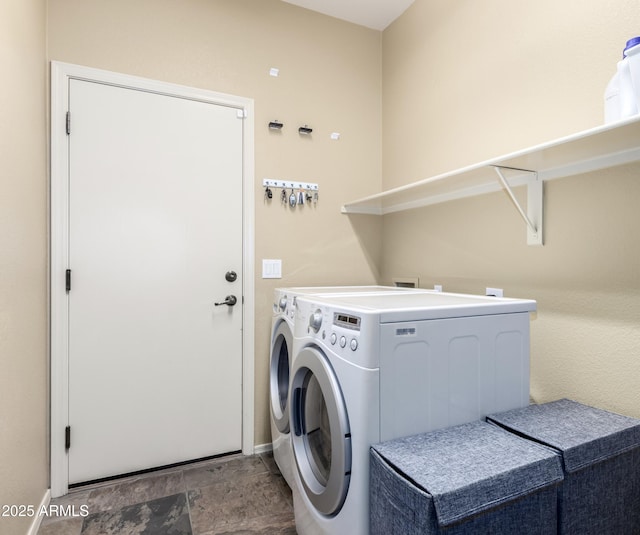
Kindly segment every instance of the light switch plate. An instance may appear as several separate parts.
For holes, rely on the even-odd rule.
[[[282,259],[262,259],[262,279],[278,279],[282,278]]]

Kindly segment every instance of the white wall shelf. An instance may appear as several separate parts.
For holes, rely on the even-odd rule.
[[[640,161],[640,117],[636,117],[601,126],[487,161],[425,179],[346,203],[342,208],[342,213],[383,215],[496,191],[506,188],[527,225],[528,244],[542,244],[543,181],[550,180]],[[528,185],[528,205],[526,211],[520,207],[511,191],[511,187]]]

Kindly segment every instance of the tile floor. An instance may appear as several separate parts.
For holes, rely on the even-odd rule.
[[[296,535],[291,491],[280,474],[271,454],[263,454],[246,457],[238,454],[222,458],[75,489],[66,496],[52,500],[52,505],[60,507],[59,511],[68,513],[67,518],[53,514],[43,520],[37,535],[165,535],[265,534]]]

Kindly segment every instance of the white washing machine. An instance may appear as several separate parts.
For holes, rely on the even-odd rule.
[[[477,420],[488,414],[526,406],[529,401],[529,313],[536,308],[536,301],[441,293],[335,297],[330,299],[308,296],[298,298],[293,345],[295,355],[291,372],[290,399],[291,442],[295,465],[293,495],[297,531],[300,535],[319,534],[367,534],[369,530],[369,448],[373,443]]]
[[[410,292],[426,293],[432,290],[383,286],[336,286],[334,287],[306,287],[276,288],[274,293],[270,353],[270,406],[273,455],[276,463],[289,486],[293,487],[293,460],[290,441],[290,434],[288,401],[290,373],[293,355],[292,348],[296,301],[299,296],[306,295],[329,296],[391,293],[396,294]]]

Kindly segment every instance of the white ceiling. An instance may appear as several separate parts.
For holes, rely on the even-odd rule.
[[[377,30],[383,30],[405,11],[415,0],[283,0],[283,1],[314,11],[318,12]]]

